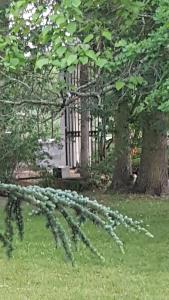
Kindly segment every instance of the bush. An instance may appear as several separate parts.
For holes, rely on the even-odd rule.
[[[133,158],[132,161],[132,171],[134,172],[138,172],[140,165],[140,157],[135,157],[137,158]]]
[[[35,158],[36,160],[35,154],[38,148],[38,137],[35,129],[34,124],[30,118],[26,119],[25,117],[25,123],[20,123],[16,120],[7,124],[6,128],[1,131],[0,140],[0,154],[1,152],[0,161],[1,166],[0,171],[0,181],[5,182],[10,182],[13,178],[14,172],[16,168],[19,163],[23,162],[27,164],[35,164]]]
[[[105,159],[97,163],[93,162],[92,162],[90,170],[91,178],[92,183],[98,187],[102,188],[103,187],[107,188],[107,187],[109,184],[112,177],[112,173],[114,162],[113,154],[111,150],[107,155]]]

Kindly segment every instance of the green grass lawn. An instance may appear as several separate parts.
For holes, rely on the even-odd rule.
[[[73,268],[69,262],[67,262],[62,251],[53,249],[54,244],[49,232],[44,228],[44,222],[42,217],[31,217],[26,213],[25,241],[22,243],[17,240],[16,241],[12,260],[8,260],[4,254],[2,249],[0,249],[0,300],[44,300],[48,299],[67,300],[118,300],[122,299],[127,300],[160,300],[169,299],[169,201],[150,198],[146,199],[142,197],[129,197],[128,199],[123,196],[100,195],[97,197],[103,200],[105,204],[110,205],[114,208],[137,219],[143,219],[145,223],[150,225],[149,230],[155,235],[153,240],[141,234],[135,233],[128,233],[123,230],[119,230],[125,244],[125,255],[122,254],[114,243],[101,231],[96,230],[92,225],[88,224],[85,229],[92,238],[94,243],[107,260],[104,264],[95,257],[84,247],[80,246],[79,252],[75,254],[76,258],[77,266]]]

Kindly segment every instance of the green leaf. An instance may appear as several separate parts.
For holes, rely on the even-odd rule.
[[[17,1],[15,5],[16,9],[19,9],[25,6],[26,6],[25,0],[19,0],[21,1]]]
[[[165,112],[169,112],[169,101],[165,101],[167,102],[162,103],[158,108],[160,111]]]
[[[98,59],[97,58],[97,57],[94,51],[92,50],[87,50],[85,53],[88,57],[94,60]]]
[[[77,55],[75,54],[70,54],[67,59],[67,65],[69,66],[73,64],[74,64],[77,59]]]
[[[57,18],[56,17],[56,22],[59,26],[60,25],[62,24],[66,21],[64,16],[62,15]]]
[[[40,21],[40,16],[38,12],[37,13],[35,12],[32,17],[33,24],[34,23],[38,23],[39,19]]]
[[[121,40],[115,43],[115,47],[117,48],[120,47],[118,48],[126,46],[127,42],[125,40]]]
[[[60,61],[60,66],[61,68],[65,68],[67,65],[67,60],[68,59],[64,58]]]
[[[16,67],[19,63],[20,62],[18,58],[11,58],[10,60],[10,64],[12,67]]]
[[[129,82],[135,85],[143,85],[141,84],[145,83],[145,81],[143,77],[141,76],[132,76],[129,78]]]
[[[118,81],[115,83],[115,87],[117,91],[120,91],[125,85],[126,84],[122,81]]]
[[[53,66],[59,67],[60,65],[60,61],[58,60],[53,60],[52,63]]]
[[[2,42],[2,44],[0,41],[0,50],[1,50],[5,49],[6,45],[6,42]]]
[[[89,42],[93,39],[94,35],[93,34],[89,34],[89,36],[88,34],[84,40],[84,43],[88,43]]]
[[[78,7],[80,6],[81,2],[81,0],[72,0],[72,5],[77,8]]]
[[[107,49],[104,54],[108,61],[109,59],[109,61],[112,60],[113,54],[112,49],[110,50],[111,49]]]
[[[62,47],[59,47],[56,51],[57,54],[59,58],[61,58],[65,52],[66,51],[66,47],[60,46]]]
[[[89,49],[91,47],[87,44],[81,44],[80,47],[85,51]]]
[[[48,65],[49,63],[49,59],[47,58],[41,58],[36,61],[35,69],[41,69],[44,65]]]
[[[146,80],[143,80],[145,79],[141,76],[138,76],[137,79],[138,84],[142,85],[143,83],[146,84]]]
[[[101,68],[106,65],[108,61],[107,60],[102,58],[98,58],[97,63],[96,61],[97,66],[101,67]]]
[[[102,34],[102,36],[106,38],[107,40],[111,41],[112,39],[112,35],[110,31],[103,31]]]
[[[79,59],[79,60],[82,64],[83,65],[87,64],[88,62],[88,57],[86,56],[81,56]]]
[[[45,44],[46,43],[51,39],[51,31],[52,27],[50,26],[48,26],[42,30],[42,32],[39,37],[39,41]]]
[[[56,37],[58,38],[54,38],[54,44],[57,45],[61,44],[62,40],[60,36]]]
[[[134,90],[135,89],[135,85],[132,83],[128,83],[127,86],[129,89]]]
[[[55,15],[50,16],[50,20],[53,22],[54,22],[58,25],[60,25],[64,23],[65,23],[66,20],[63,14],[58,14],[60,15],[57,14]]]
[[[135,108],[133,114],[135,115],[136,114],[137,115],[143,112],[145,109],[144,103],[141,103],[140,105]]]
[[[67,29],[67,33],[68,31],[71,35],[72,34],[76,31],[76,23],[74,22],[72,22],[68,24],[66,28]]]
[[[67,71],[70,73],[73,73],[75,71],[76,67],[77,66],[73,65],[69,67],[68,67]]]

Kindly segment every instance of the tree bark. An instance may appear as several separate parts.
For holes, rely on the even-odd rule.
[[[136,183],[134,190],[140,193],[146,193],[159,196],[168,192],[168,169],[167,146],[167,134],[166,117],[164,113],[158,111],[147,115],[145,121],[144,120],[143,135],[142,150],[140,166],[139,174]]]
[[[118,110],[115,117],[115,140],[114,157],[115,157],[113,174],[112,183],[112,187],[114,191],[120,191],[125,189],[129,187],[128,186],[130,181],[130,176],[132,172],[131,169],[130,145],[129,124],[129,109],[127,101],[124,101],[119,104]]]
[[[6,10],[9,6],[10,2],[9,0],[0,0],[0,8],[1,12],[0,19],[0,32],[4,37],[8,32],[8,28],[9,30],[8,25],[9,21],[6,15]],[[2,53],[1,54],[2,56]]]
[[[10,0],[0,0],[0,9],[3,9],[8,7],[10,3]]]
[[[88,167],[89,161],[89,118],[88,99],[85,97],[81,97],[81,164],[80,173],[83,178],[85,178],[89,177]],[[82,66],[84,65],[80,66],[80,85],[83,85],[87,83],[88,79],[88,70],[87,66]]]

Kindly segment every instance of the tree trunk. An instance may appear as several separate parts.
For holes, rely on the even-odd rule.
[[[9,6],[10,2],[9,0],[0,0],[0,34],[4,35],[3,36],[7,35],[9,27],[8,29],[8,26],[9,21],[6,15],[6,10]],[[0,52],[1,56],[3,56],[3,53],[1,53]]]
[[[167,146],[167,138],[166,121],[166,117],[164,113],[160,112],[155,112],[148,115],[145,120],[143,130],[143,135],[142,150],[140,166],[139,174],[136,183],[134,190],[140,193],[146,193],[159,196],[168,192],[168,169]]]
[[[10,3],[10,0],[0,0],[0,9],[4,9],[8,7]]]
[[[115,121],[115,140],[114,157],[115,157],[113,174],[112,183],[112,187],[114,191],[118,191],[126,189],[128,186],[130,181],[131,169],[130,145],[129,126],[129,109],[127,101],[123,101],[123,102],[119,104],[118,110],[116,114]]]
[[[89,177],[88,169],[89,157],[89,118],[88,99],[85,97],[81,97],[81,164],[80,173],[83,178],[85,178]],[[80,68],[80,84],[83,85],[87,83],[88,79],[88,70],[87,66],[83,66],[83,64]]]

